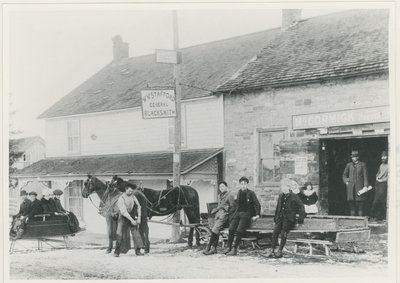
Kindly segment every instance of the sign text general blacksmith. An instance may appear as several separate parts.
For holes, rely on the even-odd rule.
[[[141,90],[142,106],[142,113],[143,119],[166,118],[176,117],[176,109],[175,90]]]

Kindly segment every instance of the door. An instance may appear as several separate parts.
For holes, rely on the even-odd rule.
[[[376,137],[374,138],[359,138],[337,139],[332,139],[322,140],[321,145],[321,161],[320,165],[321,169],[321,190],[327,190],[328,200],[328,210],[329,214],[338,215],[349,215],[349,210],[346,197],[346,188],[342,180],[342,174],[347,163],[351,161],[350,155],[352,150],[358,150],[361,162],[366,163],[369,185],[375,186],[375,177],[381,161],[381,152],[388,149],[388,137]],[[369,216],[369,211],[374,195],[374,191],[371,191],[366,194],[365,214]],[[327,188],[322,188],[324,183]]]

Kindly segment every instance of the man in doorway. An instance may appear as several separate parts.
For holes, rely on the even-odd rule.
[[[379,221],[385,219],[386,217],[387,190],[388,174],[388,156],[387,151],[382,151],[381,158],[382,162],[380,166],[376,175],[375,191],[375,195],[372,206],[372,217]]]
[[[364,194],[358,195],[357,193],[365,187],[368,187],[368,179],[367,170],[366,166],[364,162],[359,161],[359,154],[357,150],[353,150],[351,153],[351,158],[352,162],[347,163],[342,176],[343,181],[346,186],[346,191],[347,201],[349,205],[350,209],[350,216],[364,216],[363,208],[364,204],[365,196]]]
[[[245,177],[241,177],[239,181],[240,190],[238,191],[236,199],[237,204],[237,208],[234,214],[229,226],[229,230],[227,248],[224,253],[229,256],[233,256],[237,255],[237,249],[246,230],[250,225],[252,220],[253,222],[260,217],[260,211],[261,209],[260,204],[254,191],[248,189],[249,180]],[[232,247],[235,233],[236,231],[236,239],[233,248]]]
[[[133,194],[134,189],[130,186],[125,186],[125,192],[121,194],[116,204],[116,208],[118,211],[117,238],[116,243],[116,247],[114,253],[114,257],[119,257],[121,247],[122,239],[125,229],[130,229],[131,233],[134,243],[136,251],[136,255],[142,255],[139,250],[144,248],[144,247],[139,231],[138,226],[140,225],[141,217],[141,208],[139,203],[137,199]],[[135,211],[134,206],[137,205],[137,220],[133,219]]]

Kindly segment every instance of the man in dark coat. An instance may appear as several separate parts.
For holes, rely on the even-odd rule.
[[[26,218],[30,208],[31,202],[27,197],[27,193],[25,190],[21,190],[20,194],[21,200],[20,208],[18,213],[15,216],[14,214],[12,224],[11,226],[10,233],[9,233],[11,237],[16,237],[17,233],[21,226],[22,222],[24,222]]]
[[[34,215],[43,213],[43,211],[41,203],[36,197],[37,197],[37,193],[33,191],[29,193],[29,199],[31,202],[29,210],[26,216],[23,221],[21,221],[19,229],[16,233],[14,239],[20,239],[24,233],[25,231],[27,222],[33,220]]]
[[[281,258],[283,249],[286,243],[288,232],[294,228],[296,224],[296,214],[299,214],[299,218],[297,221],[297,223],[302,224],[306,215],[304,206],[297,194],[293,193],[292,189],[288,186],[282,186],[282,193],[279,195],[274,219],[275,224],[273,233],[272,238],[272,249],[271,253],[269,257]],[[275,254],[275,248],[278,243],[278,237],[281,233],[281,239],[278,251]]]
[[[360,195],[356,194],[365,187],[368,187],[368,177],[367,170],[366,166],[364,162],[359,161],[359,155],[357,150],[352,150],[351,157],[352,161],[347,164],[344,170],[342,178],[344,183],[346,184],[347,196],[347,201],[349,205],[350,209],[350,216],[363,216],[363,208],[364,204],[365,196],[364,194]]]
[[[20,217],[24,217],[27,215],[30,208],[31,202],[27,197],[28,195],[26,191],[25,190],[21,190],[20,194],[21,200],[20,209],[18,213],[19,214],[14,215],[13,218],[14,219]]]
[[[230,223],[229,228],[229,233],[228,238],[227,249],[223,252],[227,255],[232,256],[237,255],[237,249],[246,230],[250,225],[251,221],[255,221],[256,219],[260,217],[260,211],[261,209],[260,204],[254,191],[248,189],[248,185],[249,181],[246,177],[242,177],[239,181],[240,190],[238,191],[236,200],[237,204],[237,208]],[[233,248],[232,247],[235,233],[236,231],[236,239]]]
[[[29,211],[27,216],[29,220],[33,219],[33,216],[39,214],[43,214],[43,211],[42,206],[40,202],[37,198],[37,194],[35,191],[31,191],[29,194],[29,198],[31,202],[30,210]]]

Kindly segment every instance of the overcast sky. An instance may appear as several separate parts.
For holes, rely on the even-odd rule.
[[[68,9],[56,5],[34,6],[24,5],[5,10],[4,22],[6,27],[4,36],[5,48],[5,94],[11,93],[12,110],[17,110],[12,120],[14,128],[23,132],[16,137],[39,135],[45,138],[44,121],[36,119],[40,114],[112,60],[112,37],[118,34],[130,45],[130,57],[153,53],[156,48],[172,49],[172,21],[171,10],[118,10],[118,6],[112,5],[109,10],[106,5],[99,9],[94,6],[85,6],[81,8]],[[180,48],[197,44],[278,27],[281,23],[281,9],[227,10],[178,10]],[[303,9],[302,14],[303,19],[344,10],[343,8],[337,9]]]

